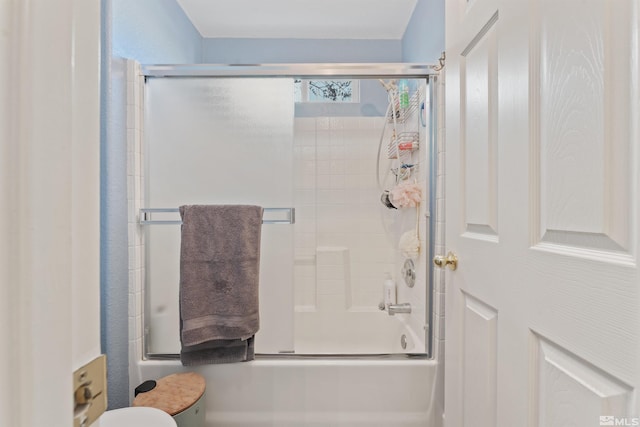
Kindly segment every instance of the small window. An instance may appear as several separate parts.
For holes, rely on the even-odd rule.
[[[312,80],[294,79],[294,92],[295,102],[309,102],[344,103],[352,103],[359,102],[359,80]]]

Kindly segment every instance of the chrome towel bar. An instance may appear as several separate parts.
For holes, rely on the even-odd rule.
[[[181,219],[152,219],[152,214],[179,213],[179,208],[140,208],[139,225],[174,224],[182,224]],[[264,208],[263,220],[262,224],[295,224],[295,208]]]

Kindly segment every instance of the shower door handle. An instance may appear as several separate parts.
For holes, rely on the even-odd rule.
[[[457,270],[458,259],[454,252],[450,252],[445,256],[435,256],[433,260],[434,263],[437,267],[442,268],[449,267],[453,271]]]

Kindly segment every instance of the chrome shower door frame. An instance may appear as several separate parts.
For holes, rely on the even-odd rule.
[[[441,66],[436,64],[386,63],[307,63],[303,64],[249,64],[245,65],[225,64],[198,64],[142,65],[140,70],[145,78],[200,77],[233,78],[253,78],[260,77],[318,79],[322,78],[351,79],[377,78],[382,79],[426,79],[428,86],[428,93],[430,110],[428,118],[429,124],[428,146],[429,164],[429,195],[427,212],[429,245],[428,256],[432,257],[435,253],[436,222],[441,219],[436,218],[436,186],[438,175],[437,149],[438,133],[438,93],[436,86],[440,73]],[[424,357],[434,359],[434,331],[435,317],[434,307],[435,291],[434,268],[431,259],[425,259],[428,274],[425,329],[426,347]],[[178,355],[154,354],[145,354],[146,358],[153,359],[174,358]],[[298,355],[287,354],[281,356],[290,358]],[[280,355],[269,355],[266,357],[277,357]],[[310,355],[302,355],[299,357],[310,357]]]

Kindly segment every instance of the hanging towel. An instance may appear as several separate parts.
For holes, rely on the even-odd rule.
[[[182,220],[180,266],[180,316],[181,360],[184,366],[248,361],[254,359],[253,338],[259,327],[258,283],[259,277],[260,246],[263,208],[259,206],[241,205],[186,205],[179,208]]]

